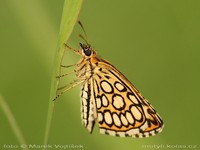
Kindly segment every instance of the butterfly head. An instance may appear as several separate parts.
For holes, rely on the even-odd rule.
[[[80,43],[81,50],[83,55],[86,57],[90,57],[96,54],[92,47],[91,48],[90,44],[84,44]]]

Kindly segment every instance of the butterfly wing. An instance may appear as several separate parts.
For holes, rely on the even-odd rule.
[[[96,119],[98,123],[100,129],[100,133],[123,137],[127,136],[136,137],[148,137],[154,135],[162,130],[163,126],[163,122],[158,114],[155,110],[149,103],[138,91],[117,69],[108,62],[104,60],[100,61],[97,66],[91,80],[91,95],[93,95],[93,103],[96,108]]]
[[[93,128],[95,123],[96,114],[96,110],[95,107],[96,107],[94,103],[95,102],[92,93],[91,95],[92,91],[91,86],[91,82],[90,80],[86,80],[86,81],[83,85],[81,89],[81,117],[83,126],[87,128],[90,133],[92,133]]]

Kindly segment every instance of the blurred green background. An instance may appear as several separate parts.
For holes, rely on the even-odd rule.
[[[200,78],[200,1],[192,0],[176,0],[172,1],[166,0],[136,0],[114,1],[102,0],[98,1],[90,0],[84,0],[79,19],[80,19],[84,25],[90,42],[100,56],[109,61],[119,69],[140,91],[150,102],[156,109],[164,120],[165,126],[163,132],[153,137],[143,139],[119,138],[100,134],[96,125],[92,136],[87,131],[81,124],[80,113],[79,86],[73,89],[55,102],[55,106],[49,140],[49,144],[73,145],[82,145],[84,150],[107,150],[112,149],[119,150],[124,149],[128,150],[135,149],[158,149],[158,145],[162,149],[180,149],[180,146],[186,146],[186,149],[199,149],[200,119],[199,120],[200,106],[199,92]],[[64,1],[44,0],[0,0],[0,7],[0,92],[9,105],[28,144],[43,144],[50,89],[54,58],[58,36],[63,4]],[[4,149],[4,144],[17,145],[18,142],[4,114],[0,109],[0,149]],[[77,38],[77,34],[83,32],[77,24],[70,39],[69,45],[78,49],[78,43],[83,41],[79,38]],[[76,56],[70,55],[71,64],[78,60]]]

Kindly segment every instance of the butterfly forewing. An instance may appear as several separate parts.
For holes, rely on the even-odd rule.
[[[101,133],[117,136],[145,137],[153,135],[161,131],[162,125],[163,125],[162,121],[151,105],[147,101],[125,77],[115,68],[108,62],[103,60],[99,62],[95,69],[92,77],[92,81],[91,86],[92,84],[94,98],[96,105],[97,117],[97,121],[99,125]]]

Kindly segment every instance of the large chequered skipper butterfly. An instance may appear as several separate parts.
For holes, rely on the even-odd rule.
[[[90,133],[92,132],[95,122],[97,123],[100,129],[100,133],[116,136],[124,137],[128,136],[133,137],[139,137],[139,138],[152,136],[162,131],[163,126],[163,122],[158,114],[152,106],[141,94],[126,77],[109,62],[97,56],[96,52],[82,35],[79,36],[86,42],[84,44],[80,43],[80,50],[76,50],[72,48],[65,44],[66,47],[82,57],[75,65],[65,66],[61,65],[61,67],[69,67],[76,66],[74,72],[76,75],[76,80],[67,86],[62,87],[57,90],[61,91],[54,100],[67,91],[72,88],[78,85],[82,85],[81,92],[81,112],[82,122],[83,126],[87,128]],[[85,34],[85,31],[81,23],[79,22],[77,23],[81,26]],[[58,78],[63,77],[69,74],[63,74],[65,75],[58,76]]]

